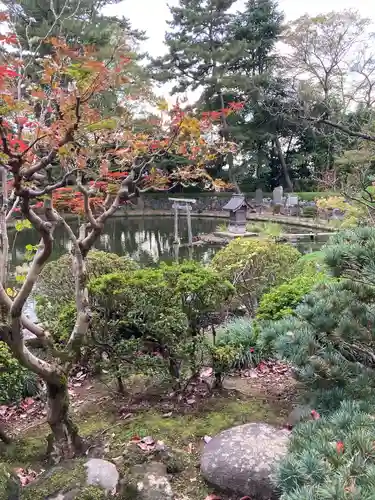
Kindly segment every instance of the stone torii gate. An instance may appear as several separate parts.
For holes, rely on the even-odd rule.
[[[196,199],[169,198],[169,200],[173,202],[172,208],[174,209],[174,243],[178,244],[180,241],[178,233],[178,222],[179,210],[183,210],[186,213],[188,230],[188,242],[189,246],[193,245],[192,229],[191,222],[191,218],[192,204],[196,203]]]

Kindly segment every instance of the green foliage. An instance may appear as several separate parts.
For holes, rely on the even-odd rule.
[[[277,237],[281,235],[283,231],[282,225],[278,223],[274,222],[259,222],[255,223],[250,221],[246,226],[246,231],[257,233],[264,236]]]
[[[312,291],[316,284],[323,282],[327,279],[327,275],[322,272],[318,273],[302,275],[297,276],[273,289],[269,292],[263,295],[260,301],[256,316],[260,320],[278,320],[292,314],[297,306],[301,303],[305,295]]]
[[[21,366],[18,362],[12,355],[10,350],[4,342],[0,342],[0,404],[7,404],[16,402],[24,397],[34,395],[37,389],[37,379],[33,374]]]
[[[74,279],[72,265],[72,256],[66,253],[56,261],[47,263],[38,279],[37,288],[37,315],[39,320],[48,326],[58,340],[65,332],[59,332],[56,323],[57,318],[62,314],[62,320],[67,311],[66,309],[74,298]],[[102,251],[93,250],[87,255],[86,262],[87,276],[89,280],[104,274],[115,272],[124,272],[137,269],[137,264],[128,257]],[[63,319],[62,324],[63,331],[66,324]]]
[[[330,191],[317,191],[315,192],[300,192],[296,193],[301,200],[304,201],[313,201],[317,199],[324,198],[328,198],[332,196],[336,196],[338,192]]]
[[[233,240],[215,255],[212,262],[212,267],[226,279],[233,283],[236,289],[236,299],[240,305],[244,306],[251,316],[255,313],[259,298],[271,288],[294,275],[294,268],[293,264],[300,256],[298,250],[287,244],[281,244],[267,240],[238,238]]]
[[[220,327],[217,331],[215,346],[216,350],[222,350],[227,353],[227,358],[226,363],[230,370],[247,368],[256,366],[263,357],[263,353],[258,344],[258,331],[256,325],[250,320],[243,318],[237,318]]]
[[[169,286],[174,289],[179,297],[183,312],[186,314],[191,329],[195,331],[199,328],[203,320],[211,313],[217,312],[223,304],[231,297],[234,292],[234,287],[217,272],[194,261],[188,261],[181,264],[165,265],[161,264],[161,270]]]
[[[326,265],[337,280],[319,285],[313,292],[306,296],[304,302],[296,308],[294,318],[289,318],[267,325],[261,333],[266,342],[273,344],[280,356],[295,365],[298,378],[305,383],[310,392],[309,396],[314,402],[314,406],[321,409],[335,409],[344,398],[369,398],[375,388],[373,366],[375,351],[375,326],[374,322],[375,308],[374,304],[375,294],[374,280],[375,230],[371,228],[359,228],[353,231],[347,231],[333,236],[331,243],[324,249]]]
[[[187,262],[180,265],[163,265],[157,269],[144,269],[126,273],[107,274],[90,281],[89,288],[91,305],[94,314],[91,329],[93,344],[107,354],[113,370],[119,375],[122,370],[150,374],[161,371],[178,380],[186,373],[186,369],[195,372],[200,364],[202,336],[202,328],[211,313],[217,310],[233,291],[233,287],[214,271],[194,262]]]
[[[19,481],[15,474],[7,464],[0,462],[0,498],[4,499],[14,499],[19,498],[20,492],[20,486]]]
[[[168,369],[169,361],[176,358],[180,359],[184,357],[187,346],[183,338],[184,333],[187,329],[187,319],[179,306],[178,299],[174,289],[169,287],[160,269],[144,269],[130,273],[121,273],[103,275],[90,281],[89,286],[90,299],[93,312],[93,318],[91,328],[92,343],[108,355],[110,368],[119,374],[119,370],[141,373],[147,368],[147,374],[151,375],[154,371],[161,367]]]
[[[374,499],[375,477],[375,453],[373,436],[375,431],[374,408],[373,401],[369,403],[360,403],[349,401],[343,401],[337,411],[327,417],[301,424],[293,432],[288,455],[281,463],[277,475],[277,483],[282,493],[281,500],[370,500]]]
[[[30,229],[32,226],[31,222],[29,220],[25,219],[20,219],[22,220],[16,220],[15,223],[15,228],[17,232],[19,232],[25,229]]]
[[[316,206],[304,206],[302,210],[302,216],[306,218],[316,218],[318,214],[318,210]]]

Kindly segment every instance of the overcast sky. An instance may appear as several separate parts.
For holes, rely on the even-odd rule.
[[[166,50],[163,42],[165,32],[168,27],[166,23],[170,16],[168,5],[174,5],[178,4],[178,0],[123,0],[121,3],[107,7],[105,13],[111,15],[124,16],[129,18],[134,28],[145,31],[148,39],[141,48],[153,56],[161,55]],[[314,15],[321,13],[332,11],[337,11],[347,9],[357,9],[362,16],[371,18],[375,22],[375,0],[310,0],[307,2],[303,0],[279,0],[279,6],[284,12],[287,21],[295,19],[305,14]],[[157,94],[162,95],[172,102],[176,99],[169,95],[172,84],[166,84],[155,90]],[[187,95],[189,102],[194,102],[200,93],[198,91]],[[245,2],[245,0],[238,0],[234,10],[238,10]]]
[[[169,13],[168,4],[173,5],[177,3],[177,0],[124,0],[119,4],[110,6],[104,11],[109,14],[123,15],[129,18],[135,28],[144,30],[149,38],[144,47],[152,56],[159,55],[164,51],[163,43],[164,35],[167,28],[166,22],[169,17]],[[369,17],[375,20],[375,0],[310,0],[307,2],[303,0],[279,0],[280,8],[284,11],[287,20],[292,20],[306,13],[313,15],[333,10],[356,9],[364,16]],[[237,4],[240,7],[244,0],[238,0]]]

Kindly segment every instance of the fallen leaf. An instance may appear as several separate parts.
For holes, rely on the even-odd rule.
[[[211,377],[213,373],[213,369],[210,367],[204,370],[200,373],[200,378],[209,378]]]
[[[137,448],[138,447],[143,451],[148,451],[150,450],[150,446],[142,442],[138,442],[137,444]]]
[[[207,444],[211,441],[212,437],[208,436],[204,436],[204,437],[203,439],[206,444]]]
[[[154,439],[150,436],[147,436],[141,439],[142,443],[143,443],[150,446],[154,445],[155,443]]]
[[[167,418],[172,416],[172,412],[169,412],[162,415],[163,418]]]
[[[195,403],[196,401],[196,399],[195,398],[191,398],[186,400],[187,404],[191,405]]]

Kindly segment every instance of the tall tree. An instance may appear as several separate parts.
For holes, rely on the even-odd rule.
[[[91,315],[88,298],[86,263],[87,254],[101,234],[105,223],[116,211],[121,201],[135,198],[140,192],[151,189],[166,190],[180,183],[188,183],[190,179],[205,186],[213,187],[214,183],[205,169],[205,160],[216,146],[202,137],[199,121],[175,107],[166,123],[160,121],[157,134],[153,130],[135,131],[128,113],[110,119],[104,118],[99,109],[90,105],[92,99],[110,89],[115,89],[128,79],[127,69],[128,53],[118,48],[109,59],[102,61],[91,46],[71,47],[62,37],[47,41],[53,47],[53,57],[45,58],[42,73],[30,93],[30,99],[21,99],[17,90],[25,84],[24,62],[17,52],[10,51],[5,64],[0,64],[0,187],[0,339],[6,342],[14,357],[24,366],[41,377],[46,384],[48,408],[47,419],[52,431],[51,448],[58,457],[71,455],[82,449],[82,441],[69,413],[68,379],[70,370],[88,333]],[[32,322],[24,314],[25,305],[46,263],[52,256],[53,244],[53,231],[57,224],[62,226],[72,242],[71,265],[75,283],[75,320],[67,344],[61,349],[55,345],[47,329]],[[41,240],[24,280],[10,292],[8,267],[9,243],[7,221],[12,218],[15,203]],[[78,235],[58,211],[58,202],[67,183],[73,191],[71,210],[82,215]],[[161,171],[154,164],[172,148],[194,160],[192,164],[177,170]],[[23,335],[24,327],[35,334],[48,354],[43,359],[29,350]],[[7,33],[5,37],[18,43],[17,34]],[[2,11],[0,19],[7,20],[7,14]],[[12,193],[8,193],[9,180],[12,184]],[[35,115],[35,102],[41,111]],[[111,170],[115,165],[117,172]]]
[[[339,12],[332,12],[312,17],[306,15],[293,22],[285,32],[283,41],[288,45],[288,53],[284,59],[285,66],[293,80],[293,84],[297,102],[303,106],[298,110],[302,116],[320,118],[320,127],[315,128],[319,142],[319,154],[315,161],[321,164],[323,170],[329,170],[333,168],[335,156],[340,152],[340,132],[322,121],[334,121],[341,120],[360,94],[365,94],[368,86],[367,72],[371,71],[368,51],[363,52],[365,43],[368,39],[367,30],[369,20],[360,16],[356,11],[345,11]],[[364,59],[355,63],[361,51]],[[369,88],[370,95],[366,98],[371,100],[372,90]]]
[[[267,79],[274,63],[273,49],[281,30],[282,15],[278,12],[276,4],[271,0],[249,0],[241,12],[234,12],[232,8],[236,3],[230,0],[196,0],[192,1],[181,0],[178,7],[171,8],[172,18],[169,31],[166,35],[167,55],[153,62],[157,78],[162,81],[175,81],[173,91],[178,92],[200,88],[202,92],[198,105],[200,109],[221,112],[221,133],[226,138],[230,138],[240,144],[247,142],[261,150],[262,141],[256,141],[256,134],[249,140],[249,127],[243,127],[249,117],[244,114],[242,118],[238,115],[234,118],[223,111],[228,108],[230,102],[250,101],[249,95],[259,94],[259,89]],[[229,153],[227,160],[231,181],[235,183],[234,174],[235,168],[233,155]],[[249,110],[248,115],[253,111]]]
[[[21,0],[17,2],[6,0],[2,2],[7,6],[12,33],[17,37],[13,46],[23,63],[20,69],[30,83],[38,83],[43,70],[43,60],[46,56],[52,57],[56,49],[51,41],[59,37],[71,48],[94,46],[99,60],[108,60],[120,46],[123,52],[128,51],[129,61],[131,65],[130,77],[120,89],[112,90],[100,96],[101,102],[95,104],[111,114],[123,99],[124,95],[133,92],[139,96],[140,92],[149,93],[151,88],[145,71],[139,63],[142,56],[139,51],[139,43],[145,39],[144,33],[132,28],[128,19],[121,17],[106,16],[102,14],[103,7],[120,2],[119,0]]]
[[[173,93],[201,88],[206,102],[216,96],[221,110],[225,108],[223,93],[224,83],[223,83],[229,62],[238,49],[239,42],[230,38],[230,28],[234,17],[229,11],[234,4],[236,0],[180,0],[179,5],[171,8],[172,19],[169,23],[170,31],[166,33],[165,42],[169,52],[163,57],[158,58],[153,61],[154,75],[159,81],[174,81]],[[233,154],[228,152],[227,158],[230,179],[239,191],[234,175]],[[224,138],[229,139],[229,130],[226,115],[222,111],[221,120],[221,132]]]

